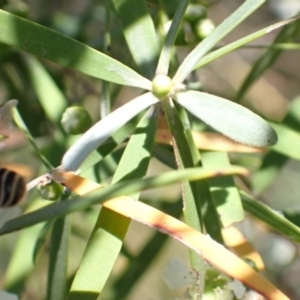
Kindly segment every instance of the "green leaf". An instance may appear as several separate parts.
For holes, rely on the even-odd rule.
[[[119,84],[138,87],[149,90],[151,90],[151,82],[128,67],[106,55],[77,41],[52,30],[4,11],[0,9],[0,42],[4,43],[56,63],[62,66],[75,70],[94,77]]]
[[[170,130],[174,138],[176,144],[173,145],[176,159],[178,165],[178,169],[182,169],[195,167],[191,152],[188,144],[184,129],[173,101],[170,98],[169,101],[164,101],[163,103]],[[202,230],[201,217],[202,216],[198,214],[201,210],[201,206],[199,196],[198,187],[193,183],[185,182],[183,189],[183,198],[185,202],[184,204],[186,208],[184,212],[185,218],[186,223],[193,228],[200,231]],[[197,207],[196,202],[198,205]]]
[[[252,183],[253,191],[256,195],[261,193],[264,190],[270,185],[272,184],[272,183],[278,175],[282,168],[286,163],[288,159],[286,156],[274,151],[269,151],[271,152],[267,153],[263,160],[262,165],[261,164],[260,169],[255,172],[252,177]]]
[[[268,225],[273,229],[284,236],[300,244],[300,228],[295,225],[277,212],[273,210],[266,205],[249,196],[245,192],[241,192],[241,195],[243,202],[244,209],[256,218],[262,221]]]
[[[300,18],[298,17],[287,20],[281,21],[279,22],[264,28],[251,34],[244,37],[217,50],[212,52],[200,59],[194,68],[195,69],[199,68],[216,59],[247,44],[254,40],[255,40],[269,33],[298,19]]]
[[[209,180],[202,180],[197,182],[199,195],[197,195],[201,201],[201,213],[205,227],[206,232],[210,235],[210,237],[221,244],[224,244],[221,229],[222,231],[222,227],[217,209],[212,197],[209,187]],[[188,148],[190,149],[193,161],[195,166],[203,166],[203,153],[199,151],[195,144],[191,128],[189,117],[187,112],[184,108],[179,105],[177,106],[184,129],[188,144]]]
[[[29,131],[20,114],[16,108],[14,108],[13,111],[13,116],[14,120],[18,127],[23,133],[26,137],[34,149],[36,153],[44,164],[47,169],[53,169],[52,165],[42,153],[38,147],[33,137]]]
[[[132,56],[139,67],[143,75],[150,79],[154,77],[156,61],[158,56],[158,44],[155,30],[153,22],[147,8],[145,0],[112,0],[123,28],[123,32]]]
[[[164,100],[163,102],[164,109],[168,123],[169,128],[174,138],[173,145],[175,157],[179,170],[195,167],[196,166],[194,161],[182,123],[175,106],[173,100],[170,98]],[[186,224],[203,233],[203,222],[201,212],[202,202],[199,182],[182,181],[183,214]],[[202,283],[200,288],[201,292],[204,286],[205,270],[205,264],[202,258],[198,256],[195,252],[190,251],[190,258],[193,269],[195,269]]]
[[[115,132],[96,150],[91,152],[91,154],[85,159],[80,168],[80,172],[82,172],[90,168],[96,164],[97,163],[103,160],[103,158],[107,156],[128,137],[132,134],[143,115],[143,112],[141,112],[125,124]]]
[[[282,124],[278,124],[271,122],[270,123],[272,126],[276,131],[278,135],[278,143],[271,148],[272,150],[277,152],[294,159],[299,160],[300,160],[300,152],[298,151],[300,146],[300,136],[299,132],[292,129]]]
[[[152,262],[154,262],[157,256],[164,246],[168,240],[168,235],[161,234],[160,232],[156,232],[154,235],[139,253],[137,257],[136,255],[129,263],[128,266],[122,273],[121,277],[117,279],[114,285],[114,289],[115,293],[113,300],[125,299],[139,279],[146,273]],[[178,201],[170,203],[163,203],[162,211],[179,219],[182,212],[182,202],[180,198]]]
[[[60,217],[75,211],[83,210],[95,204],[99,204],[112,198],[144,190],[168,185],[186,180],[194,181],[195,180],[201,180],[217,176],[226,176],[236,174],[247,174],[247,172],[244,168],[235,166],[224,168],[213,168],[215,169],[194,168],[167,172],[161,175],[138,180],[136,179],[117,183],[112,186],[97,190],[84,197],[84,201],[82,201],[82,197],[76,197],[75,199],[51,204],[49,206],[21,216],[8,221],[0,228],[0,235],[1,235],[45,221],[56,217]]]
[[[279,57],[283,51],[282,49],[270,48],[253,64],[252,68],[239,89],[236,97],[236,101],[239,102],[241,101],[243,97],[252,85],[264,72],[270,68]],[[282,43],[294,41],[297,36],[298,38],[300,29],[299,25],[300,21],[290,24],[281,30],[273,42],[274,44],[278,43]]]
[[[156,70],[156,74],[163,74],[167,75],[168,73],[169,65],[171,57],[171,54],[172,48],[174,44],[183,18],[188,5],[189,5],[189,1],[187,0],[183,0],[179,1],[178,7],[175,14],[168,32],[160,55],[158,65]]]
[[[277,137],[276,133],[268,123],[260,117],[252,112],[248,109],[242,106],[223,98],[205,93],[193,91],[187,91],[176,94],[177,101],[191,113],[212,127],[226,136],[236,141],[246,145],[257,147],[264,147],[274,145],[277,141]]]
[[[53,225],[50,246],[49,264],[48,275],[47,296],[47,300],[61,300],[65,299],[66,295],[67,283],[67,276],[68,258],[70,227],[70,221],[68,217],[64,217],[56,219]]]
[[[103,288],[109,276],[121,249],[125,235],[130,224],[130,219],[120,215],[103,207],[102,206],[98,219],[86,248],[82,261],[74,279],[68,299],[77,299],[79,296],[84,297],[92,292],[93,296],[89,295],[89,299],[97,299]],[[156,120],[157,114],[151,108],[140,122],[127,145],[112,181],[112,185],[117,182],[142,177],[146,174],[151,156],[151,152],[154,141],[156,129]],[[138,199],[139,193],[131,196]]]
[[[182,83],[189,74],[193,70],[195,66],[202,57],[210,50],[215,46],[218,41],[219,41],[236,27],[247,17],[266,1],[264,0],[246,0],[239,8],[226,19],[206,38],[187,56],[177,71],[173,79],[175,84]]]
[[[60,120],[62,114],[67,106],[67,100],[50,75],[43,65],[34,57],[28,55],[24,55],[20,58],[22,58],[27,68],[26,70],[29,75],[30,80],[37,96],[46,114],[51,121],[57,124]]]
[[[244,218],[244,213],[239,192],[235,185],[233,177],[227,176],[229,177],[223,177],[213,178],[208,180],[210,187],[211,194],[215,204],[222,223],[225,228],[231,225],[236,222],[241,222]],[[215,167],[220,166],[225,167],[230,166],[230,162],[227,153],[223,152],[202,152],[202,163],[204,167]]]
[[[266,154],[259,170],[253,174],[252,179],[253,187],[256,194],[261,192],[265,189],[273,182],[288,159],[288,157],[292,157],[298,159],[299,155],[294,149],[299,141],[299,136],[298,132],[300,125],[300,97],[296,97],[291,103],[289,107],[288,112],[283,121],[281,126],[279,123],[277,128],[279,136],[279,143],[277,147],[271,149],[274,151],[272,151]]]
[[[62,166],[64,170],[69,171],[73,170],[73,171],[77,170],[86,157],[94,150],[98,147],[106,140],[116,131],[127,122],[140,112],[151,105],[156,104],[159,100],[151,93],[146,93],[132,100],[108,115],[93,126],[76,141],[65,154],[62,160]]]
[[[31,272],[34,267],[34,260],[33,260],[36,241],[37,241],[39,234],[44,224],[39,224],[32,227],[21,231],[16,244],[14,247],[12,255],[6,270],[3,288],[9,291],[14,292],[18,294],[23,290],[25,282],[29,276]]]

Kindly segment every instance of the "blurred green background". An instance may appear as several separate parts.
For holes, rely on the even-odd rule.
[[[0,44],[0,103],[14,98],[19,100],[18,109],[41,151],[54,166],[58,166],[63,154],[75,139],[64,133],[60,126],[60,117],[67,106],[80,105],[86,108],[95,122],[101,117],[100,104],[103,94],[101,81],[58,66],[45,60],[39,60],[58,87],[66,101],[65,106],[59,108],[53,105],[53,116],[44,110],[36,87],[32,64],[28,63],[30,55]],[[176,257],[188,264],[188,250],[175,241],[133,222],[125,241],[122,253],[117,262],[102,299],[128,299],[133,300],[184,299],[184,288],[172,292],[161,278],[162,270],[170,259]],[[5,1],[1,0],[0,8],[31,20],[60,32],[102,51],[104,46],[105,18],[105,1],[61,1],[53,0]],[[231,154],[232,163],[245,165],[253,174],[245,184],[260,199],[276,210],[284,211],[300,225],[300,150],[293,143],[285,146],[299,153],[298,158],[291,155],[274,152],[258,154]],[[285,49],[251,86],[241,99],[241,103],[268,119],[277,122],[283,122],[290,109],[291,115],[299,114],[297,107],[289,106],[299,100],[300,88],[299,68],[300,64],[299,46],[300,38],[300,24],[296,23],[296,33],[288,39],[281,42]],[[263,257],[267,269],[266,275],[292,299],[300,299],[300,272],[299,245],[273,232],[252,218],[248,218],[238,226]],[[245,47],[218,59],[195,72],[193,80],[201,82],[201,90],[229,99],[236,100],[244,80],[254,64],[273,43],[279,31],[275,31]],[[14,166],[30,180],[46,171],[22,132],[12,125],[1,124],[1,128],[10,136],[1,147],[0,164]],[[278,21],[290,17],[300,10],[300,0],[270,0],[226,37],[220,45],[226,44]],[[70,263],[68,272],[71,279],[78,265],[99,210],[97,206],[72,215],[72,237],[70,243]],[[25,288],[20,299],[44,299],[47,276],[45,269],[48,247],[47,241],[39,253],[36,266],[28,278],[20,278],[20,285],[25,279]],[[142,199],[179,217],[181,208],[179,185],[168,189],[161,189],[143,193]],[[137,69],[124,40],[118,18],[112,13],[111,20],[111,44],[107,53],[130,67]],[[207,7],[207,16],[214,24],[218,24],[240,5],[241,0],[197,1]],[[3,281],[11,254],[18,246],[17,242],[18,232],[0,238],[0,286]],[[177,57],[180,62],[199,40],[191,23],[187,22],[185,35],[177,47]],[[130,88],[110,85],[114,109],[137,95],[139,91]],[[112,164],[107,162],[98,166],[97,173],[91,169],[83,175],[91,179],[100,178],[104,180],[109,179],[114,170],[105,169]],[[159,23],[159,1],[149,0],[147,4],[155,23]],[[148,174],[156,174],[169,169],[153,158]],[[164,7],[170,19],[174,15],[177,1],[164,0]],[[35,190],[30,192],[22,206],[26,207],[27,202],[36,201],[39,205],[44,203]],[[30,241],[27,248],[17,250],[24,253],[24,262],[18,266],[26,273],[27,263],[31,258],[25,258],[31,247]],[[34,238],[40,233],[41,224],[29,229]],[[299,132],[300,122],[290,127]],[[143,249],[144,255],[137,259]],[[135,267],[135,274],[130,267]],[[114,157],[108,156],[108,161]]]

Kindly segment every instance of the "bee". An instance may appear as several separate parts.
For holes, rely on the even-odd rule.
[[[4,168],[0,167],[0,208],[13,206],[17,204],[23,197],[26,191],[26,183],[24,177],[17,173],[17,172]]]
[[[0,167],[0,208],[4,207],[8,207],[16,205],[23,197],[26,191],[26,185],[24,177],[16,172],[12,170],[2,167]],[[18,101],[13,99],[6,102],[0,106],[0,149],[3,145],[1,140],[8,138],[10,132],[9,128],[10,122],[12,118],[12,111],[17,105]]]

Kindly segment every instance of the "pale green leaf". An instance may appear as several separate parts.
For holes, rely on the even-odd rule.
[[[232,139],[243,144],[256,147],[264,147],[274,145],[277,141],[277,136],[275,131],[266,121],[246,108],[223,98],[202,92],[192,91],[187,91],[185,92],[181,92],[176,95],[177,101],[191,113],[219,132]]]
[[[118,129],[140,112],[150,106],[160,101],[151,93],[146,93],[132,100],[108,115],[93,126],[76,141],[65,154],[62,160],[62,166],[64,170],[77,170],[86,157],[112,135]]]
[[[226,19],[206,38],[187,56],[177,71],[173,79],[175,83],[182,83],[184,80],[194,68],[198,62],[213,46],[236,27],[247,17],[266,1],[264,0],[246,0],[239,8]]]

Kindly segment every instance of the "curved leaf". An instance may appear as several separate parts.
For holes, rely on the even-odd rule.
[[[191,113],[212,127],[226,136],[238,142],[249,146],[262,147],[273,145],[277,142],[277,134],[266,121],[246,108],[223,98],[205,93],[193,91],[187,91],[176,94],[177,101]]]
[[[300,243],[300,228],[281,215],[276,211],[272,209],[263,203],[253,198],[246,193],[241,191],[242,202],[245,210],[249,212],[252,216],[260,220],[272,228],[279,233],[295,242]]]
[[[173,79],[175,83],[182,83],[188,75],[194,68],[194,67],[203,56],[219,41],[230,32],[247,17],[266,1],[264,0],[246,0],[239,8],[226,19],[206,38],[187,56],[177,71]]]
[[[151,82],[128,67],[108,56],[92,48],[66,36],[35,23],[19,17],[4,11],[0,9],[0,42],[4,43],[56,63],[60,65],[86,74],[101,79],[119,84],[138,87],[151,90],[152,86]]]
[[[180,221],[156,209],[141,202],[134,201],[126,196],[118,199],[111,200],[104,203],[105,207],[110,209],[143,224],[151,227],[164,233],[169,235],[183,244],[192,249],[210,263],[228,275],[238,280],[263,295],[266,299],[273,300],[286,300],[290,299],[286,296],[264,277],[255,271],[246,263],[225,248],[225,247]]]
[[[73,170],[77,170],[85,158],[102,143],[110,137],[114,132],[140,112],[151,105],[156,104],[159,100],[151,93],[146,93],[132,100],[108,115],[97,123],[81,136],[70,148],[65,154],[62,160],[62,166],[63,170],[69,171]]]
[[[174,171],[165,173],[161,175],[147,178],[140,180],[135,179],[117,183],[111,186],[101,189],[100,185],[69,172],[62,172],[54,171],[52,174],[53,180],[63,183],[69,189],[79,195],[84,195],[90,192],[95,192],[86,197],[83,202],[81,196],[72,200],[53,203],[45,208],[15,218],[4,223],[0,229],[0,235],[6,234],[10,232],[36,224],[53,218],[62,216],[75,211],[83,210],[93,205],[98,204],[108,199],[111,199],[123,195],[130,194],[147,189],[159,187],[185,180],[201,180],[216,176],[223,176],[237,174],[247,176],[248,172],[245,168],[234,166],[214,169],[194,168]]]
[[[198,62],[194,67],[194,69],[195,69],[199,68],[216,59],[223,56],[228,53],[237,49],[249,43],[254,40],[259,38],[281,27],[291,23],[299,19],[299,17],[295,17],[288,20],[281,21],[277,23],[271,25],[253,33],[242,38],[227,45],[222,47],[219,49],[212,52],[205,56],[201,59]],[[261,73],[258,74],[261,75]]]
[[[85,299],[92,292],[96,299],[97,299],[108,279],[122,246],[127,231],[131,220],[123,216],[108,209],[102,208],[99,214],[97,222],[94,227],[88,243],[84,252],[82,260],[74,278],[68,298],[68,300],[74,299],[78,299],[79,296]],[[156,119],[157,115],[155,109],[149,109],[138,125],[134,133],[131,137],[120,161],[111,183],[112,185],[117,182],[142,177],[146,174],[151,156],[151,150],[153,146],[156,127]],[[135,199],[139,199],[139,193],[130,196]],[[84,280],[89,277],[89,280]]]
[[[117,12],[123,28],[123,32],[132,56],[139,67],[143,75],[150,79],[154,78],[156,60],[158,55],[158,43],[153,22],[146,5],[146,1],[136,0],[111,0]]]

